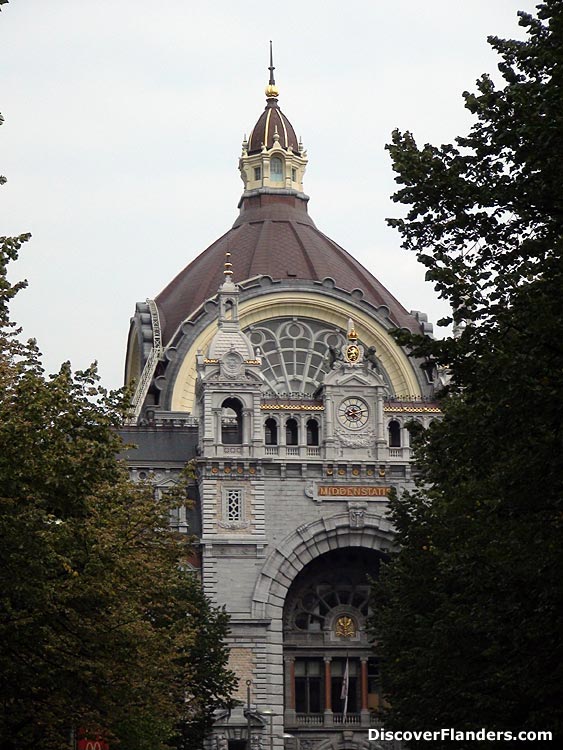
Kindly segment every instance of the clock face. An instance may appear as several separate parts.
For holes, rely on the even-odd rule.
[[[347,428],[353,430],[358,430],[364,427],[368,421],[369,411],[367,404],[362,400],[358,398],[348,398],[343,400],[338,408],[338,418],[342,425]]]

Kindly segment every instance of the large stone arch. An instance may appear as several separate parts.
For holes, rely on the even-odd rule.
[[[252,617],[255,622],[268,622],[266,640],[266,662],[262,668],[274,685],[268,696],[269,707],[276,711],[272,724],[276,737],[281,737],[284,731],[283,662],[283,608],[288,590],[298,573],[312,560],[329,551],[347,547],[358,547],[376,550],[385,553],[390,551],[394,544],[392,525],[381,513],[378,507],[371,510],[358,503],[344,511],[302,525],[287,535],[268,556],[257,579],[252,598]],[[257,692],[261,692],[265,686],[265,677],[261,675],[257,679]],[[283,747],[283,740],[274,739],[274,749],[279,750]],[[327,745],[332,750],[344,750],[346,744]],[[364,750],[364,745],[352,743],[351,747]]]
[[[387,553],[393,546],[393,533],[391,523],[378,512],[361,509],[352,509],[302,525],[290,533],[268,557],[263,566],[254,589],[252,604],[252,617],[261,618],[281,619],[284,604],[288,589],[298,573],[310,562],[317,557],[331,550],[346,547],[361,547]]]

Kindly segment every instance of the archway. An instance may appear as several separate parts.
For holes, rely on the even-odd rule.
[[[221,442],[224,444],[241,444],[243,439],[243,408],[239,399],[231,397],[224,400],[222,404],[221,421]]]
[[[267,632],[265,671],[270,674],[286,675],[291,661],[284,662],[283,613],[288,593],[300,572],[310,563],[328,552],[345,548],[371,551],[378,555],[383,556],[394,548],[392,527],[389,521],[368,503],[351,503],[348,510],[324,517],[298,527],[284,538],[270,554],[263,565],[255,586],[252,603],[252,616],[258,620],[264,618],[272,623]],[[265,678],[257,682],[257,690],[261,692],[261,699],[278,713],[274,720],[276,732],[286,731],[295,736],[301,736],[295,710],[288,709],[287,680],[282,694],[270,688]],[[366,730],[369,725],[369,711],[364,711],[363,721],[353,727],[352,745],[366,735]],[[308,731],[316,727],[326,733],[324,711],[322,716],[315,717],[316,725],[312,725]],[[332,723],[335,730],[348,732],[352,726]]]
[[[285,669],[286,724],[299,728],[314,725],[355,729],[366,724],[370,711],[378,708],[380,704],[379,664],[373,653],[369,631],[370,599],[370,578],[377,578],[383,554],[375,550],[358,547],[345,547],[326,552],[308,563],[295,578],[288,591],[283,610],[283,645]]]

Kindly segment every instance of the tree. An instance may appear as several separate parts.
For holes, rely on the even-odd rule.
[[[226,667],[228,616],[210,604],[186,562],[191,550],[184,537],[170,533],[167,521],[171,507],[178,504],[178,495],[157,498],[150,483],[133,484],[116,456],[123,447],[117,432],[129,403],[127,392],[107,393],[99,384],[95,366],[75,374],[66,362],[57,374],[45,377],[36,342],[21,343],[17,327],[9,320],[8,303],[26,282],[11,285],[7,278],[8,262],[15,260],[27,235],[15,238],[0,238],[0,571],[0,749],[17,750],[34,746],[47,750],[68,747],[72,732],[100,733],[124,750],[200,747],[216,707],[229,705],[235,677]]]
[[[451,302],[456,335],[439,340],[396,333],[398,339],[432,364],[450,368],[451,383],[442,395],[443,420],[418,438],[416,456],[420,478],[417,491],[391,501],[391,512],[401,549],[374,589],[374,629],[386,667],[386,690],[391,705],[385,723],[396,728],[527,729],[563,731],[562,551],[560,542],[563,524],[563,351],[560,302],[563,297],[563,200],[560,187],[563,152],[563,1],[549,0],[537,6],[536,16],[520,12],[520,25],[528,31],[526,41],[488,39],[501,58],[502,89],[485,75],[477,83],[477,94],[464,93],[466,106],[477,119],[468,135],[449,145],[417,147],[412,134],[395,132],[389,148],[400,187],[393,200],[410,207],[405,218],[389,220],[401,233],[404,247],[417,253],[438,293]]]

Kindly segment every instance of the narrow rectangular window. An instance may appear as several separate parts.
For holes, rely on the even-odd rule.
[[[295,689],[296,711],[299,713],[320,713],[324,710],[323,699],[323,667],[324,665],[322,659],[296,659],[295,664]]]
[[[232,522],[242,521],[243,517],[243,491],[240,489],[228,489],[226,492],[226,515],[227,521]]]
[[[261,179],[261,167],[254,167],[254,180],[258,181],[259,180]]]

